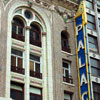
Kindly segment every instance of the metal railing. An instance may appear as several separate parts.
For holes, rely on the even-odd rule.
[[[30,71],[30,76],[35,77],[41,79],[42,79],[42,73],[37,72],[33,71]]]
[[[66,52],[71,53],[71,51],[70,47],[63,47],[62,45],[62,50]]]
[[[39,41],[37,41],[32,38],[30,38],[30,44],[35,45],[41,47],[41,42]]]
[[[66,77],[63,76],[63,81],[69,83],[73,84],[73,81],[72,76]]]
[[[11,71],[14,72],[22,74],[25,74],[25,69],[24,68],[20,68],[15,66],[11,66]]]

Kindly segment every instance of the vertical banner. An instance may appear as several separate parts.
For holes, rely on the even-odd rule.
[[[75,34],[76,50],[77,64],[78,73],[79,89],[79,94],[80,100],[93,100],[92,93],[92,88],[90,87],[92,87],[90,71],[89,62],[88,52],[87,41],[86,27],[87,21],[86,10],[86,6],[85,1],[82,1],[76,14],[74,18],[74,22]]]

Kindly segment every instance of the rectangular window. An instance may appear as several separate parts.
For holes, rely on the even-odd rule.
[[[96,59],[92,58],[90,58],[91,68],[91,73],[92,75],[97,77],[100,76],[100,67],[99,64],[100,66],[100,61]]]
[[[100,8],[100,1],[97,1],[97,6],[99,6]]]
[[[64,92],[64,100],[72,100],[72,94],[65,91]]]
[[[94,83],[93,84],[93,90],[94,100],[100,100],[100,84]]]
[[[100,30],[100,18],[98,19],[99,23],[99,32]]]
[[[17,84],[11,84],[10,97],[14,100],[24,100],[23,85],[21,84],[22,85],[15,83]]]
[[[42,100],[42,89],[34,87],[30,87],[30,100]]]
[[[93,1],[91,0],[86,0],[86,7],[90,9],[93,9]]]
[[[23,66],[24,68],[23,63],[23,52],[15,49],[12,49],[11,52],[11,70],[15,72],[17,72],[23,74],[24,74],[24,70]]]
[[[97,38],[93,36],[89,35],[88,34],[88,38],[89,48],[91,48],[93,50],[97,51],[98,49],[98,47]]]
[[[40,57],[38,56],[37,56],[30,54],[30,75],[34,77],[41,78],[42,78],[42,70],[40,61]]]
[[[95,24],[95,17],[93,15],[87,14],[87,19],[88,23],[87,24],[87,28],[94,30],[96,29]]]
[[[63,78],[64,82],[73,83],[72,77],[71,74],[70,67],[71,63],[65,60],[62,61],[63,71]]]

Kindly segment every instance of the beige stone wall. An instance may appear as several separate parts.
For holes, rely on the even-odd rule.
[[[59,14],[53,13],[53,19],[52,28],[53,26],[52,33],[52,43],[53,49],[52,47],[53,51],[53,70],[54,76],[53,74],[54,78],[54,93],[55,93],[54,95],[55,99],[53,100],[64,100],[64,90],[69,92],[73,93],[73,100],[79,100],[78,95],[78,87],[77,72],[76,59],[75,61],[76,57],[77,56],[68,56],[70,55],[62,52],[61,51],[61,31],[65,29],[63,28],[67,26],[67,29],[70,36],[69,38],[69,42],[71,49],[71,54],[75,54],[75,45],[74,32],[74,28],[73,21],[70,22],[65,24],[62,19],[61,16],[57,15]],[[74,86],[70,85],[67,85],[63,83],[63,75],[62,64],[62,60],[63,58],[67,60],[71,61],[71,74],[74,82]]]
[[[61,52],[61,32],[64,28],[66,25],[68,28],[68,30],[70,37],[69,41],[71,49],[71,53],[74,54],[75,54],[75,47],[74,32],[73,28],[74,30],[73,22],[65,24],[63,20],[59,14],[53,11],[46,9],[42,7],[40,7],[43,12],[44,13],[46,14],[50,22],[51,26],[51,34],[46,36],[46,41],[48,37],[47,36],[51,36],[51,40],[52,52],[52,61],[53,63],[51,67],[52,67],[52,69],[53,75],[51,75],[53,79],[53,90],[54,94],[53,95],[54,99],[52,100],[64,100],[64,90],[68,91],[69,92],[73,93],[73,100],[79,100],[78,97],[78,86],[77,73],[76,60],[76,56],[72,56],[66,57],[69,55]],[[5,85],[6,75],[6,62],[7,56],[6,58],[7,52],[7,38],[8,20],[8,14],[9,10],[15,2],[22,1],[26,1],[24,0],[13,0],[8,4],[5,6],[5,10],[3,9],[3,5],[1,1],[1,0],[0,1],[0,8],[1,12],[0,21],[1,26],[0,35],[0,52],[1,50],[0,57],[0,66],[2,66],[2,71],[0,71],[0,96],[5,97],[5,91],[6,83]],[[63,58],[72,62],[71,65],[71,74],[73,78],[74,84],[75,85],[68,85],[63,83],[63,77],[62,62],[62,58]],[[8,84],[9,86],[9,83]]]
[[[6,74],[6,56],[7,42],[6,44],[7,40],[6,42],[7,38],[6,30],[7,32],[6,27],[7,29],[6,18],[5,17],[3,3],[2,4],[1,0],[0,1],[0,67],[3,67],[1,69],[3,70],[0,70],[0,96],[4,97],[5,95],[5,84],[6,76],[5,78]]]

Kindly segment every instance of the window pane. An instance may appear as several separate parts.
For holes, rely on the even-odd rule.
[[[11,64],[12,66],[16,66],[16,57],[12,56],[11,57]]]
[[[23,27],[18,26],[18,34],[23,35]]]
[[[16,97],[16,91],[11,89],[11,92],[10,97],[15,100],[17,100]]]
[[[35,32],[31,30],[30,31],[30,38],[34,39],[35,35]]]
[[[96,49],[97,51],[97,45],[92,43],[89,43],[89,48]]]
[[[18,58],[18,67],[22,68],[23,64],[23,62],[22,58]]]
[[[40,57],[30,54],[30,59],[32,59],[32,60],[40,62]]]
[[[99,100],[100,98],[100,84],[94,83],[93,84],[93,90],[94,100]]]
[[[23,55],[22,51],[17,50],[13,49],[11,51],[12,54],[20,56],[24,56]]]
[[[95,44],[97,43],[97,39],[94,37],[89,35],[88,37],[88,41]]]
[[[67,100],[71,100],[71,97],[70,99],[71,95],[69,94],[64,94],[64,99]]]
[[[90,59],[91,66],[93,66],[99,68],[100,68],[99,65],[99,61],[95,59],[91,58]]]
[[[94,76],[100,76],[100,70],[96,68],[92,67],[91,68],[91,74]]]
[[[30,100],[36,100],[34,95],[30,95]]]
[[[87,1],[86,2],[86,7],[92,9],[93,7],[92,8],[92,3]]]
[[[35,35],[35,40],[39,41],[39,33],[36,32]]]
[[[90,22],[94,23],[95,21],[94,16],[87,14],[87,20]]]
[[[100,1],[97,1],[97,5],[100,6]]]
[[[69,77],[69,71],[67,70],[65,70],[65,77]]]
[[[68,63],[67,62],[63,62],[63,67],[68,68]]]
[[[41,89],[34,87],[30,87],[30,93],[34,94],[35,96],[35,94],[40,95],[41,95]]]
[[[12,33],[16,33],[16,25],[14,24],[12,24]]]
[[[41,97],[42,96],[37,96],[37,100],[42,100]]]
[[[23,93],[19,91],[17,93],[17,100],[23,100]]]
[[[88,28],[96,30],[95,29],[95,25],[91,23],[88,22],[87,25]]]
[[[30,61],[30,70],[33,71],[34,71],[34,62],[32,61]]]
[[[40,73],[40,64],[36,63],[35,62],[35,66],[36,70],[35,71]]]

